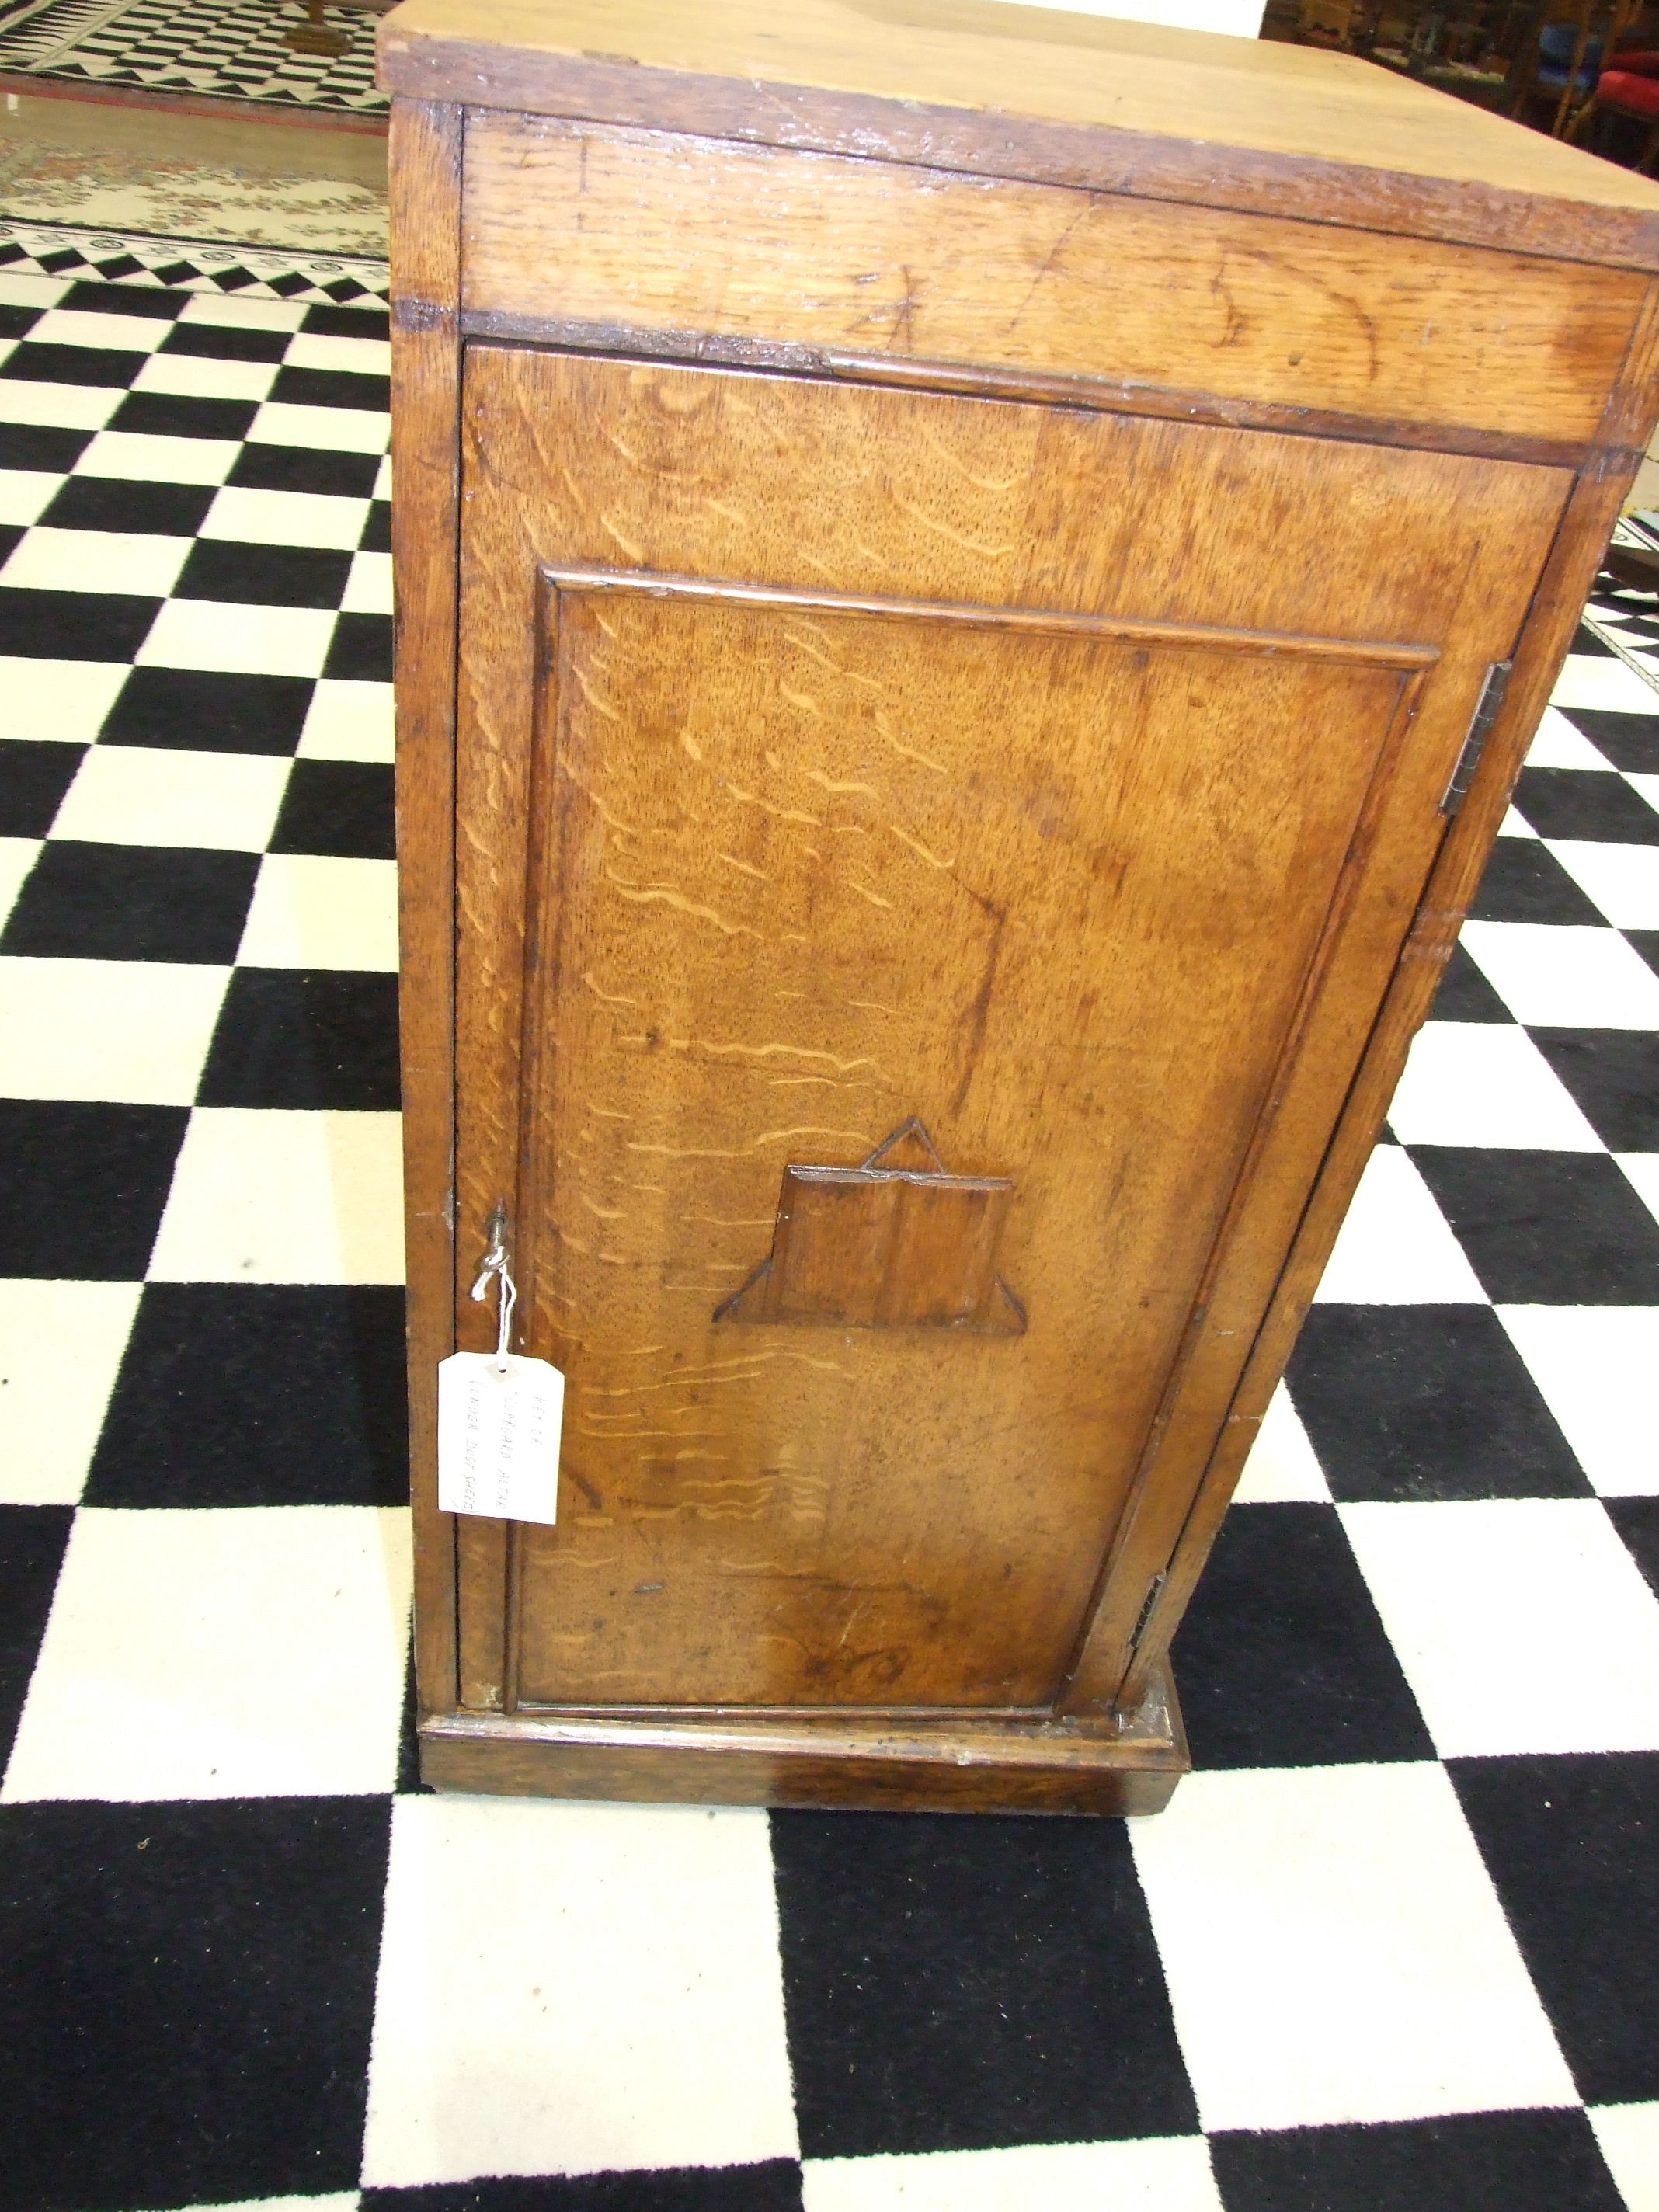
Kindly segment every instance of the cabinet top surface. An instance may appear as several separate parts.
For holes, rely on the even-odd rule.
[[[545,108],[562,61],[570,64],[572,105],[554,111],[580,112],[578,80],[595,64],[638,66],[635,105],[649,125],[655,85],[662,88],[664,127],[685,128],[684,78],[754,87],[754,137],[767,137],[765,86],[1078,128],[1127,131],[1579,203],[1588,208],[1652,210],[1659,244],[1659,184],[1354,58],[1306,48],[978,0],[403,0],[380,27],[381,76],[395,92],[466,100],[456,68],[483,62],[479,104]],[[449,82],[434,92],[434,64]],[[515,62],[522,71],[521,97],[514,97]]]

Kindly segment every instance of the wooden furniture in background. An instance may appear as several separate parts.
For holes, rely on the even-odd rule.
[[[1655,410],[1659,189],[1344,57],[1097,21],[937,1],[407,0],[380,31],[393,106],[394,429],[409,1254],[423,1772],[445,1787],[756,1802],[1149,1812],[1186,1765],[1166,1651],[1437,980]],[[438,1359],[494,1340],[469,1291],[499,1208],[520,1292],[516,1342],[568,1375],[557,1526],[511,1525],[436,1510],[432,1412]]]

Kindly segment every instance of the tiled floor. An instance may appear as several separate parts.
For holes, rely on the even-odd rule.
[[[161,2212],[184,2206],[659,2212],[1655,2212],[1659,2206],[1659,623],[1620,617],[1634,665],[1585,632],[1540,733],[1504,839],[1176,1652],[1197,1767],[1164,1816],[1136,1824],[698,1811],[434,1797],[414,1782],[404,1689],[409,1578],[401,1425],[384,324],[372,311],[0,274],[0,2212]]]

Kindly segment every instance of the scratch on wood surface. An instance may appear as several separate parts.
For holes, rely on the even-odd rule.
[[[719,860],[749,878],[769,884],[772,878],[758,868],[736,856],[720,851],[715,855]]]
[[[879,908],[890,910],[892,902],[875,891],[849,878],[844,879],[849,888],[872,905]]]
[[[728,781],[724,787],[734,800],[741,804],[755,806],[776,819],[786,822],[796,822],[815,828],[823,827],[821,819],[798,810],[781,808],[755,793]]]
[[[819,633],[814,629],[813,633],[804,635],[794,630],[786,629],[782,634],[786,641],[794,645],[845,680],[879,692],[886,689],[878,680],[847,667],[830,653]]]
[[[629,557],[636,567],[644,567],[646,563],[644,550],[640,545],[629,539],[607,514],[602,513],[599,518],[600,526],[615,541]]]
[[[819,769],[809,768],[802,771],[806,779],[816,783],[832,795],[858,793],[879,798],[880,794],[877,787],[859,781],[838,781],[831,778]]]
[[[606,867],[604,877],[624,899],[635,903],[662,903],[692,918],[707,921],[728,937],[748,936],[763,943],[763,933],[746,924],[732,921],[714,908],[691,900],[670,885],[630,885],[618,877],[611,868]]]
[[[624,719],[619,711],[599,696],[581,665],[573,659],[570,665],[570,672],[587,703],[604,718],[620,725]]]
[[[1018,550],[1014,543],[993,545],[975,539],[928,514],[921,508],[896,492],[893,495],[895,503],[922,527],[979,557],[992,559],[1004,559]]]
[[[817,1125],[803,1125],[760,1133],[745,1146],[736,1148],[688,1148],[625,1139],[625,1149],[632,1152],[679,1158],[739,1159],[748,1158],[765,1145],[811,1136],[829,1137],[869,1149],[878,1140],[866,1133]]]
[[[947,775],[949,772],[944,764],[915,749],[907,745],[896,735],[887,717],[880,709],[873,714],[873,722],[878,734],[899,757],[913,760],[941,775]]]
[[[955,866],[955,858],[946,859],[934,854],[920,840],[890,823],[885,825],[893,836],[933,867],[946,872]]]
[[[601,1002],[609,1005],[628,1006],[643,1010],[643,1002],[623,994],[607,993],[598,982],[591,971],[584,971],[581,980],[584,986]]]

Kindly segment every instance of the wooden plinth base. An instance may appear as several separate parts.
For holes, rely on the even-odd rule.
[[[1004,1714],[968,1717],[690,1712],[447,1714],[428,1717],[420,1727],[422,1779],[441,1790],[668,1802],[1129,1815],[1161,1811],[1190,1763],[1172,1680],[1163,1670],[1139,1711],[1119,1721],[1028,1721]]]

